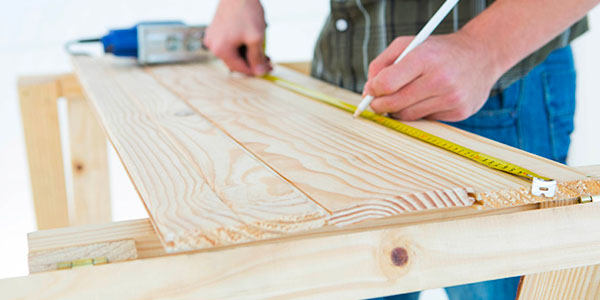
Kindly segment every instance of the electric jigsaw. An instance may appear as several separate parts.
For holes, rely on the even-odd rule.
[[[206,26],[196,25],[187,25],[179,21],[163,21],[159,22],[145,22],[139,23],[130,28],[110,30],[108,34],[100,38],[84,39],[68,42],[65,47],[70,54],[77,55],[85,54],[79,52],[75,52],[71,49],[72,45],[87,43],[103,43],[103,48],[105,53],[110,53],[119,57],[132,57],[136,58],[140,64],[153,64],[187,62],[205,60],[211,57],[211,55],[207,48],[203,45],[203,40]]]

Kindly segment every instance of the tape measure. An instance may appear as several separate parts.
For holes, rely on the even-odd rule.
[[[413,127],[394,119],[376,114],[370,111],[364,111],[360,116],[366,119],[440,148],[444,149],[451,152],[488,167],[532,181],[532,194],[538,196],[542,195],[553,198],[556,186],[556,181],[540,175],[519,166],[494,157],[468,148]],[[330,105],[351,113],[355,112],[356,106],[342,101],[336,98],[308,88],[279,77],[267,74],[263,78],[294,92]]]

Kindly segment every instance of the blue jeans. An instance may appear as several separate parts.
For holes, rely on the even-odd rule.
[[[568,46],[551,52],[547,59],[535,68],[526,76],[495,96],[489,98],[481,110],[471,117],[463,121],[449,124],[462,129],[565,164],[570,142],[570,135],[574,128],[573,120],[575,108],[575,73],[571,48]],[[515,299],[520,277],[507,278],[445,288],[450,300],[502,300]],[[419,296],[419,292],[379,298],[390,300],[416,300]]]

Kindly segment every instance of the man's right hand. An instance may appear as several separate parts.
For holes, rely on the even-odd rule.
[[[262,76],[271,70],[270,60],[265,56],[263,48],[266,24],[264,17],[264,12],[259,0],[221,0],[211,24],[207,29],[204,43],[213,53],[216,56],[223,60],[230,70],[244,73],[248,75]],[[244,45],[246,49],[246,53],[242,54],[239,50]]]

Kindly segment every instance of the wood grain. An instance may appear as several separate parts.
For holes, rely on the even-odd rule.
[[[490,208],[540,202],[548,199],[530,196],[530,182],[494,170],[365,120],[353,120],[347,113],[280,88],[265,80],[230,75],[215,64],[146,68],[156,79],[189,103],[199,113],[227,132],[255,155],[333,213],[336,220],[344,218],[344,224],[416,210],[472,204],[471,194]],[[600,190],[600,183],[596,180],[581,181],[587,178],[582,173],[551,161],[435,122],[422,121],[411,124],[478,150],[521,165],[561,181],[556,199],[569,198],[576,195]],[[288,77],[289,72],[276,72],[274,74],[303,84],[298,74]],[[337,88],[328,87],[321,89],[329,93]],[[359,95],[352,93],[353,102],[359,101]]]
[[[560,183],[555,198],[535,197],[530,194],[530,185],[521,180],[516,183],[521,187],[506,186],[500,181],[491,186],[483,186],[471,185],[475,190],[475,198],[486,207],[494,208],[573,198],[581,195],[596,194],[600,192],[600,182],[597,178],[589,180],[584,180],[586,175],[584,170],[575,169],[567,166],[474,134],[464,131],[442,123],[422,120],[415,122],[407,122],[409,125],[444,138],[450,141],[513,163],[540,174],[556,179]],[[275,68],[274,75],[284,78],[307,87],[341,99],[346,102],[356,105],[361,101],[360,95],[327,83],[315,79],[284,68]],[[461,170],[470,176],[476,176],[471,173],[469,167]],[[489,180],[494,180],[495,176],[491,176]]]
[[[434,208],[472,205],[473,201],[468,195],[470,185],[462,182],[475,182],[471,177],[457,183],[460,172],[449,165],[456,159],[439,149],[422,145],[379,126],[362,120],[352,121],[349,115],[338,110],[303,98],[261,79],[230,77],[219,68],[209,65],[198,65],[191,67],[163,67],[148,69],[159,81],[186,100],[202,115],[229,134],[252,153],[330,211],[341,213],[346,210],[345,218],[359,221],[370,216],[380,217],[391,216],[403,212]],[[501,178],[506,185],[515,184],[515,180]],[[474,172],[490,172],[478,166],[474,166]],[[439,176],[439,169],[455,176]]]
[[[50,271],[58,269],[58,264],[62,262],[84,259],[103,257],[107,258],[108,262],[111,263],[135,259],[138,258],[135,241],[133,240],[122,240],[118,241],[112,241],[72,247],[34,252],[29,252],[28,259],[29,269],[30,273],[34,273]]]
[[[590,300],[599,299],[600,295],[600,265],[587,266],[541,273],[526,276],[522,278],[518,300],[556,300],[569,299]]]
[[[28,234],[28,245],[30,256],[35,253],[77,247],[84,245],[106,243],[117,240],[134,240],[138,253],[138,258],[148,258],[166,255],[149,219],[141,219],[137,220],[123,221],[96,225],[74,226],[63,228],[37,231]],[[575,200],[565,200],[560,203],[548,202],[539,203],[539,205],[533,205],[513,207],[505,209],[483,210],[475,210],[467,208],[459,208],[443,210],[428,210],[416,213],[407,214],[400,217],[386,219],[353,226],[346,226],[352,230],[366,230],[372,228],[384,226],[393,226],[397,227],[408,226],[433,222],[443,222],[456,220],[464,218],[480,217],[519,212],[536,209],[577,204]],[[600,166],[575,167],[590,176],[600,174]],[[535,281],[537,285],[549,281],[545,279],[541,282]],[[74,260],[75,258],[70,257],[64,260]],[[535,274],[527,277],[530,281]],[[559,272],[549,272],[553,274]]]
[[[138,258],[149,258],[167,255],[156,234],[149,219],[141,219],[137,220],[124,221],[102,224],[88,225],[38,231],[27,234],[30,257],[40,252],[57,251],[67,248],[87,247],[89,245],[108,243],[117,240],[134,240],[138,254]],[[405,226],[455,220],[472,217],[478,217],[513,213],[538,209],[538,204],[490,210],[477,210],[465,207],[441,210],[429,210],[407,214],[401,217],[382,219],[366,223],[355,224],[351,226],[339,227],[325,227],[308,231],[299,236],[306,236],[328,233],[337,233],[360,230],[364,230],[386,226]],[[73,252],[60,252],[65,254],[65,260],[75,260],[74,256],[70,259],[67,254],[73,255]],[[216,250],[224,248],[212,248]]]
[[[106,223],[111,221],[111,207],[106,138],[103,131],[90,108],[75,76],[71,75],[60,80],[63,96],[67,99],[68,111],[69,137],[73,194],[72,205],[69,216],[71,225],[94,224]]]
[[[281,88],[263,79],[230,74],[218,63],[140,68],[127,61],[106,58],[100,59],[78,58],[74,60],[79,76],[114,145],[126,166],[168,251],[189,250],[272,238],[309,231],[329,225],[346,226],[361,222],[422,210],[471,206],[476,199],[481,207],[505,207],[573,197],[600,190],[600,182],[566,166],[433,122],[418,122],[414,124],[435,134],[459,140],[475,149],[524,166],[560,181],[559,193],[552,199],[530,196],[530,182],[494,170],[365,120],[353,120],[349,114]],[[338,90],[328,86],[321,90]]]
[[[246,151],[226,134],[195,113],[183,102],[155,82],[153,78],[130,61],[97,60],[89,58],[75,58],[74,62],[80,79],[104,126],[109,137],[125,166],[143,201],[167,251],[181,251],[263,239],[322,226],[327,215],[326,211]]]
[[[524,276],[521,280],[517,299],[522,300],[538,300],[587,299],[591,300],[600,298],[600,265],[587,266],[534,274]],[[600,165],[592,166],[578,167],[576,168],[589,176],[596,176],[600,177]],[[544,208],[572,205],[576,203],[576,199],[570,199],[561,201],[541,203]]]
[[[138,258],[147,258],[165,255],[166,253],[160,242],[158,236],[155,232],[149,219],[140,219],[100,224],[84,225],[48,230],[37,231],[28,234],[28,246],[30,254],[66,248],[75,247],[121,240],[134,240],[136,246]]]
[[[310,75],[311,66],[311,62],[307,62],[303,61],[301,62],[281,62],[277,63],[277,65],[282,66],[289,69],[305,75]]]
[[[58,117],[57,101],[61,94],[60,88],[56,76],[40,76],[38,77],[24,77],[19,79],[18,85],[22,120],[26,145],[32,193],[36,218],[37,228],[42,229],[58,228],[69,225],[68,206],[59,126]]]
[[[589,166],[583,166],[573,167],[579,170],[583,173],[590,177],[600,177],[600,165],[593,165]]]
[[[449,221],[362,230],[340,234],[312,235],[306,238],[291,237],[275,242],[265,241],[252,245],[188,254],[181,254],[150,259],[75,269],[63,272],[51,272],[0,281],[0,289],[6,299],[80,299],[94,298],[111,299],[117,298],[190,299],[253,299],[276,298],[280,299],[305,298],[360,299],[511,276],[590,264],[600,263],[600,236],[597,231],[600,221],[600,206],[592,203]]]

